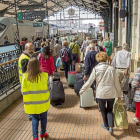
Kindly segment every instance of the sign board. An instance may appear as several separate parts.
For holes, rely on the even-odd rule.
[[[41,19],[45,19],[45,11],[29,11],[27,12],[18,12],[18,20],[28,20]]]
[[[42,27],[42,23],[33,23],[33,27]]]

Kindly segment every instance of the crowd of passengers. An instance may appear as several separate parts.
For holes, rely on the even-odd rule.
[[[46,132],[47,116],[47,112],[50,106],[49,94],[50,94],[47,86],[48,78],[53,76],[57,70],[55,64],[58,57],[62,58],[62,54],[67,55],[65,59],[68,61],[63,62],[66,80],[68,79],[68,71],[75,71],[75,64],[79,62],[79,60],[85,64],[85,71],[83,80],[87,81],[80,90],[81,96],[91,85],[96,84],[96,92],[95,97],[100,109],[102,116],[103,120],[103,124],[100,126],[112,134],[114,125],[113,112],[113,107],[116,97],[119,100],[123,100],[124,96],[122,90],[125,80],[128,80],[130,76],[130,68],[131,56],[128,44],[124,43],[121,51],[116,52],[114,56],[112,56],[113,51],[112,43],[108,37],[104,41],[102,36],[98,41],[84,36],[82,42],[78,42],[78,38],[76,35],[75,38],[71,39],[69,43],[64,36],[62,43],[58,36],[55,41],[53,38],[40,38],[38,37],[30,43],[28,42],[28,38],[22,38],[21,45],[23,52],[20,57],[18,62],[19,70],[19,75],[21,86],[21,91],[23,95],[23,99],[25,112],[28,114],[29,120],[32,120],[33,138],[34,140],[38,140],[38,129],[39,119],[41,119],[41,128],[40,137],[47,137],[48,135]],[[134,121],[139,125],[140,117],[140,68],[138,68],[132,82],[132,85],[135,90],[134,99],[136,106],[136,111]],[[37,58],[33,57],[36,52],[40,52],[38,53]],[[140,128],[136,131],[140,133]],[[41,90],[44,93],[39,94]]]

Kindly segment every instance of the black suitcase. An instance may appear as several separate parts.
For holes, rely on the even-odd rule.
[[[54,75],[53,81],[60,81],[60,77],[56,71]]]
[[[84,79],[83,81],[84,74],[80,73],[78,73],[76,74],[75,85],[74,90],[77,95],[79,95],[79,92],[82,87],[84,84]]]
[[[53,87],[51,91],[50,92],[50,97],[51,103],[53,106],[62,105],[65,101],[65,95],[63,85],[61,81],[53,81]]]

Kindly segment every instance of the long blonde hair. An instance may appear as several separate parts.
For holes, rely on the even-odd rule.
[[[38,83],[39,76],[40,78],[41,76],[40,75],[41,73],[39,60],[34,57],[30,59],[27,66],[27,69],[26,73],[28,73],[27,81],[29,81],[33,83],[36,82],[34,83]]]

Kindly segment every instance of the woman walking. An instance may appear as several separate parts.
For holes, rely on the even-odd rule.
[[[114,122],[112,110],[113,110],[113,105],[116,97],[117,98],[121,98],[121,91],[119,82],[117,73],[115,69],[107,63],[106,62],[107,58],[107,54],[104,52],[100,52],[96,55],[96,59],[99,64],[95,67],[94,67],[92,72],[87,82],[85,83],[80,91],[80,94],[84,94],[82,93],[87,90],[92,84],[96,79],[96,99],[99,104],[99,106],[101,110],[103,120],[104,124],[101,124],[101,128],[102,127],[107,130],[112,134],[113,132]],[[107,103],[107,108],[106,106]]]
[[[70,66],[72,63],[73,58],[72,55],[71,49],[68,48],[68,43],[69,42],[65,41],[63,42],[63,46],[61,50],[60,51],[60,57],[62,61],[64,68],[65,72],[65,76],[67,80],[68,78],[68,71],[70,71]]]
[[[55,68],[54,64],[53,57],[50,52],[50,47],[49,46],[45,46],[43,49],[43,52],[38,55],[38,57],[37,57],[40,63],[40,68],[42,72],[45,72],[49,74],[49,75],[53,75],[55,72]]]
[[[113,51],[112,42],[111,43],[110,38],[107,38],[105,44],[104,45],[106,49],[107,57],[108,55],[107,61],[110,65],[111,63],[111,56]]]
[[[47,83],[48,79],[48,74],[43,72],[41,72],[40,67],[39,61],[35,58],[31,58],[29,61],[27,68],[27,72],[23,74],[22,79],[22,92],[23,96],[24,108],[26,114],[32,114],[32,124],[33,138],[34,140],[38,140],[38,131],[39,119],[41,119],[41,129],[40,136],[41,138],[49,136],[48,135],[46,132],[47,116],[47,112],[50,106],[50,93],[48,89]]]
[[[135,118],[133,118],[133,119],[136,124],[140,124],[140,66],[139,69],[138,67],[132,82],[132,86],[135,90],[134,99],[133,100],[135,101],[136,107]],[[140,128],[136,130],[138,131],[136,132],[140,133]],[[140,54],[139,56],[139,62],[140,60]]]

